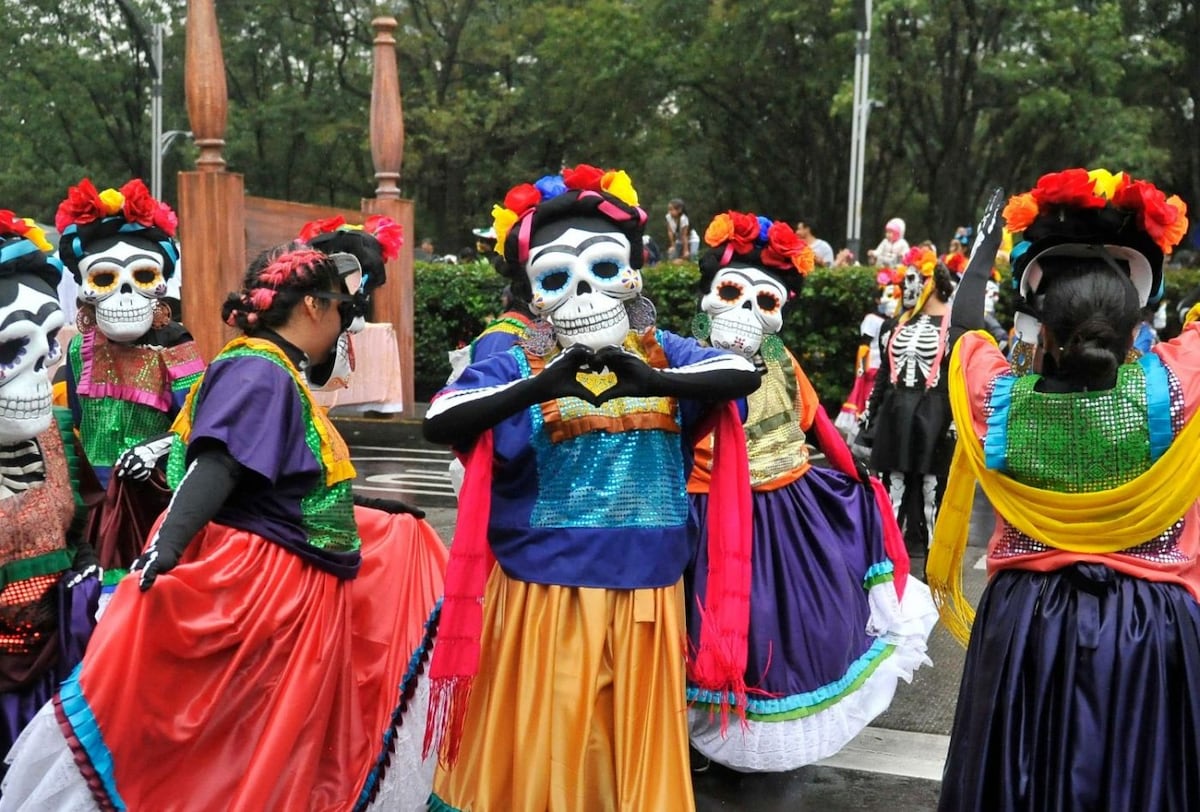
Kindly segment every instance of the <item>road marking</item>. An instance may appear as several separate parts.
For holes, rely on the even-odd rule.
[[[431,449],[414,447],[392,446],[388,447],[370,446],[351,444],[352,451],[360,451],[358,450],[373,451],[400,452],[422,454],[433,456],[453,456],[453,452],[448,449]]]
[[[976,570],[986,570],[987,566],[987,555],[985,554],[978,559],[973,568]]]
[[[941,781],[950,741],[950,736],[895,730],[869,726],[836,754],[817,763],[823,766]]]

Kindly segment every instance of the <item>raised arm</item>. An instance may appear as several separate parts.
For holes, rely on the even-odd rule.
[[[1003,189],[997,187],[993,191],[977,228],[970,260],[959,284],[952,309],[949,337],[952,346],[965,332],[985,328],[984,303],[987,282],[1001,241],[1004,222],[1002,213],[1005,201]]]

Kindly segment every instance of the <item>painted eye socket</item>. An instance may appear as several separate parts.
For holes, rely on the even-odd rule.
[[[56,330],[51,333],[47,336],[48,344],[48,348],[46,362],[48,364],[52,364],[57,361],[61,354],[61,345],[58,340],[58,331]]]
[[[110,288],[114,286],[117,280],[117,273],[110,271],[97,271],[89,274],[89,281],[92,286],[101,290]]]
[[[598,261],[592,264],[591,269],[594,275],[602,279],[610,279],[614,278],[619,274],[621,269],[618,263],[608,260]]]
[[[0,368],[9,369],[15,367],[21,357],[25,355],[28,344],[28,338],[21,337],[2,342],[0,342]]]
[[[540,287],[547,292],[556,292],[565,288],[569,280],[570,276],[569,272],[565,269],[561,269],[548,272],[539,277],[538,282]]]
[[[773,293],[763,291],[757,294],[756,299],[757,304],[760,310],[767,313],[772,313],[779,309],[781,303],[779,297]]]
[[[728,302],[734,302],[741,298],[743,294],[743,287],[733,282],[723,282],[718,286],[717,293],[718,297],[723,301]]]
[[[157,270],[152,268],[140,268],[134,270],[132,274],[134,281],[139,285],[144,287],[156,284],[159,275]]]

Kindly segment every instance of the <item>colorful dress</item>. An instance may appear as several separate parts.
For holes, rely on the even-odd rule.
[[[192,449],[198,442],[219,443],[246,470],[231,497],[184,551],[179,564],[142,594],[135,576],[122,579],[85,658],[19,743],[0,808],[56,808],[89,793],[100,807],[123,809],[302,809],[415,808],[428,793],[433,765],[420,760],[427,687],[423,675],[435,626],[447,552],[431,527],[411,517],[353,507],[350,483],[354,475],[347,448],[298,372],[299,352],[259,339],[239,338],[228,344],[210,367],[175,428]]]
[[[703,404],[664,397],[626,397],[595,407],[578,398],[561,398],[524,409],[494,426],[486,535],[496,561],[485,591],[479,668],[471,690],[457,763],[438,770],[430,809],[481,812],[519,810],[693,810],[685,718],[683,572],[693,549],[685,488],[694,426],[705,411]],[[481,389],[527,378],[541,370],[544,360],[517,346],[471,365],[446,391]],[[659,369],[687,365],[719,353],[671,333],[650,330],[641,336],[631,332],[625,347]],[[473,457],[467,471],[468,486],[475,474]]]
[[[781,771],[794,769],[836,753],[890,704],[899,678],[908,681],[919,666],[927,663],[926,641],[937,616],[927,587],[904,574],[903,600],[898,599],[893,563],[884,546],[884,516],[873,491],[844,472],[811,466],[805,433],[825,418],[815,391],[791,353],[778,361],[767,361],[762,386],[748,397],[748,415],[745,423],[753,498],[753,573],[746,684],[751,691],[745,728],[731,722],[724,734],[713,696],[688,684],[692,745],[707,757],[740,771]],[[702,530],[696,558],[688,573],[688,633],[694,645],[704,624],[696,602],[705,595],[708,558],[706,535],[710,460],[706,443],[697,448],[695,469],[690,482],[693,524]],[[831,429],[821,435],[823,443],[841,439]]]
[[[951,371],[969,421],[959,419],[985,478],[983,485],[997,507],[996,528],[988,544],[989,583],[981,600],[969,646],[942,789],[942,810],[1092,809],[1200,809],[1200,703],[1200,509],[1194,472],[1197,408],[1200,404],[1200,327],[1188,327],[1180,337],[1119,368],[1116,384],[1111,390],[1059,392],[1045,390],[1038,375],[1017,376],[987,335],[965,334]],[[1014,522],[1040,535],[1041,542],[1014,526]],[[944,528],[939,526],[935,553],[941,549]]]
[[[69,412],[57,408],[51,428],[31,441],[0,448],[0,458],[22,472],[21,482],[10,488],[0,475],[7,497],[0,499],[0,753],[6,754],[23,728],[49,699],[79,661],[92,631],[100,588],[96,578],[86,578],[74,587],[67,587],[75,557],[73,538],[77,537],[85,510],[77,492],[79,462],[73,444]]]
[[[73,336],[68,348],[68,396],[85,454],[103,487],[107,487],[112,466],[125,450],[146,440],[167,433],[189,390],[205,368],[192,337],[176,322],[152,332],[146,343],[126,344],[112,342],[98,328]]]

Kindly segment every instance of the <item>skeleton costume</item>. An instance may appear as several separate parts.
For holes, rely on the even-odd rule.
[[[949,360],[949,313],[935,317],[921,312],[930,295],[947,302],[948,291],[939,291],[935,277],[936,257],[928,247],[911,249],[904,257],[904,313],[880,335],[882,361],[862,424],[872,443],[870,464],[888,486],[898,522],[903,529],[910,556],[923,559],[929,544],[953,447],[945,373]]]
[[[721,517],[723,554],[708,575],[722,585],[721,598],[707,604],[714,628],[687,664],[697,678],[744,709],[744,648],[717,650],[718,633],[745,639],[749,585],[747,476],[740,422],[731,400],[756,388],[759,379],[750,362],[653,327],[653,310],[641,295],[641,239],[646,218],[627,174],[582,165],[513,189],[493,211],[506,276],[539,317],[519,345],[476,361],[434,399],[424,421],[427,439],[454,444],[467,460],[438,646],[431,665],[430,747],[438,746],[441,759],[430,809],[693,810],[688,762],[682,575],[692,549],[685,486],[693,441],[703,417],[717,420],[720,492],[728,501]]]
[[[1012,253],[1020,312],[1046,328],[1024,330],[1024,341],[1041,336],[1055,343],[1035,348],[1037,374],[1020,374],[981,330],[963,335],[950,366],[951,403],[961,435],[927,572],[949,630],[969,644],[940,801],[944,810],[1095,809],[1200,809],[1200,665],[1200,481],[1194,469],[1200,444],[1200,328],[1193,326],[1132,362],[1125,357],[1141,308],[1161,297],[1164,255],[1185,236],[1186,204],[1127,174],[1077,168],[1044,175],[1031,192],[1011,197],[1003,213],[1009,229],[1023,237]],[[976,483],[996,510],[996,526],[987,547],[988,580],[976,617],[962,596],[960,574]],[[974,279],[964,279],[954,318],[956,328],[981,329],[979,293],[987,276],[983,265]],[[1088,365],[1101,352],[1104,366]]]
[[[0,752],[6,755],[17,736],[79,660],[92,631],[100,586],[93,552],[78,540],[84,511],[78,492],[80,462],[66,410],[52,410],[47,365],[62,356],[56,337],[64,321],[55,294],[62,271],[39,227],[0,209]]]
[[[267,252],[247,272],[246,288],[230,297],[224,315],[245,332],[222,349],[189,397],[174,427],[185,451],[172,456],[172,484],[177,488],[144,553],[120,583],[99,628],[102,634],[14,749],[13,764],[0,809],[418,809],[429,796],[433,761],[421,763],[428,681],[423,677],[437,624],[446,546],[424,520],[404,512],[404,505],[359,505],[350,488],[355,474],[346,444],[313,398],[308,355],[276,331],[291,325],[298,309],[325,298],[344,332],[360,314],[361,300],[333,257],[297,243]],[[329,330],[327,308],[314,328],[300,310],[300,324],[292,330]],[[330,290],[340,275],[343,290]]]
[[[731,211],[717,216],[704,235],[711,249],[701,257],[702,313],[696,320],[697,336],[765,367],[761,388],[748,396],[747,434],[750,481],[753,490],[752,589],[746,684],[755,686],[743,729],[724,736],[714,709],[717,696],[689,682],[689,719],[693,746],[706,756],[739,771],[784,771],[833,755],[889,705],[899,679],[909,680],[926,659],[926,641],[937,615],[926,586],[908,577],[907,555],[883,487],[877,481],[865,482],[795,357],[778,340],[784,313],[812,264],[811,250],[786,224]],[[706,537],[711,459],[707,440],[699,444],[689,490],[694,525],[701,531],[695,560],[687,575],[688,630],[694,646],[707,621],[697,607],[706,595],[709,550]],[[834,468],[812,467],[808,457],[814,440]]]
[[[56,226],[60,232],[59,256],[79,284],[79,332],[67,348],[68,397],[84,450],[103,487],[107,487],[112,468],[124,452],[146,440],[166,434],[187,393],[205,366],[194,342],[182,325],[170,319],[170,308],[164,300],[178,261],[175,214],[165,204],[153,199],[140,179],[131,180],[118,190],[97,191],[87,178],[69,190],[56,215]]]

